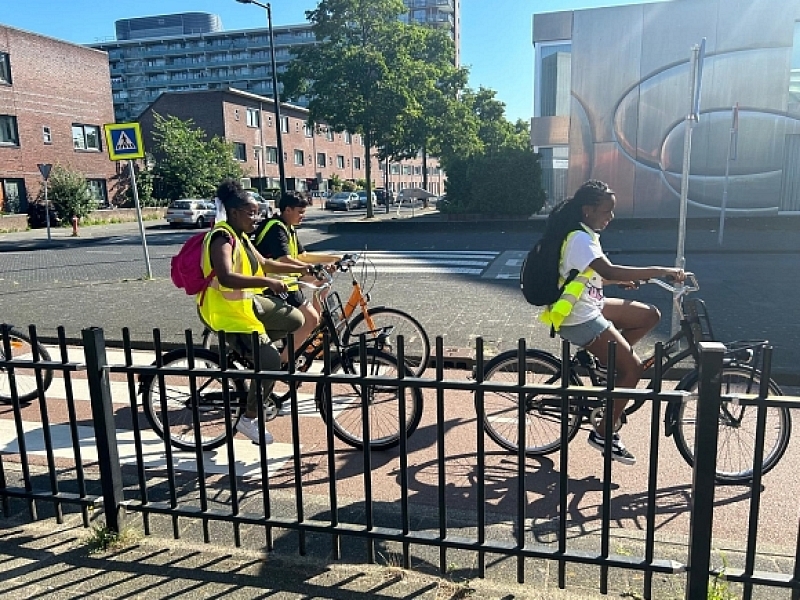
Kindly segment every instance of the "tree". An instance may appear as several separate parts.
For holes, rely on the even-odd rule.
[[[217,136],[206,142],[206,134],[202,129],[194,128],[191,120],[183,121],[173,116],[165,117],[154,113],[154,146],[153,153],[156,163],[152,173],[159,182],[160,196],[173,200],[181,198],[211,198],[220,181],[227,177],[238,179],[243,176],[242,167],[234,160],[232,144]]]
[[[389,146],[398,122],[406,111],[419,110],[413,101],[412,74],[421,72],[424,66],[413,55],[407,43],[409,26],[397,19],[407,10],[402,0],[321,0],[317,8],[306,13],[317,42],[292,49],[294,56],[282,78],[285,96],[292,99],[303,97],[308,100],[309,122],[327,122],[336,132],[345,130],[363,135],[368,195],[372,190],[372,148]],[[373,217],[373,207],[368,202],[366,215]]]
[[[93,210],[97,209],[97,200],[91,192],[88,182],[80,172],[71,170],[68,166],[56,165],[52,169],[48,181],[48,201],[51,202],[56,212],[63,222],[68,223],[74,215],[80,219],[85,217]],[[40,200],[44,202],[44,189],[40,193]]]

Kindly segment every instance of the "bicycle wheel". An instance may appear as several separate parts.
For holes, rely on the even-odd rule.
[[[345,443],[359,449],[364,447],[363,394],[367,396],[369,420],[368,438],[370,449],[383,450],[397,446],[400,441],[400,401],[405,403],[406,436],[410,436],[418,426],[422,416],[423,400],[421,391],[417,388],[405,387],[401,398],[399,386],[390,385],[370,384],[365,393],[361,384],[338,381],[330,379],[331,407],[328,406],[327,385],[324,381],[317,384],[316,397],[322,418],[327,422],[332,421],[334,434]],[[370,348],[366,348],[366,375],[376,377],[397,378],[400,374],[400,366],[395,356]],[[331,373],[361,374],[361,368],[359,348],[350,348],[335,360],[331,367]],[[412,377],[411,371],[406,367],[405,376]]]
[[[26,403],[36,398],[38,392],[35,368],[21,368],[15,367],[14,375],[18,397],[21,403]],[[33,360],[34,355],[31,341],[28,335],[15,328],[8,328],[8,335],[11,351],[10,359]],[[0,367],[0,401],[6,403],[12,402],[10,375],[5,368]],[[43,390],[47,390],[52,383],[53,375],[52,369],[40,369],[43,383]],[[42,345],[38,343],[38,353],[41,361],[51,361],[50,354]],[[4,340],[0,333],[0,360],[6,360]]]
[[[202,348],[208,350],[217,351],[218,345],[218,341],[216,333],[212,331],[207,327],[204,327],[203,331],[201,335],[201,344]]]
[[[740,405],[732,401],[723,399],[719,417],[716,476],[719,481],[743,483],[752,479],[754,468],[754,452],[756,432],[757,407]],[[787,448],[791,432],[791,420],[788,408],[767,407],[762,473],[766,473],[778,463]],[[690,466],[694,464],[695,426],[697,415],[697,395],[683,399],[679,408],[675,436],[675,442],[680,453]],[[760,387],[761,373],[749,367],[728,366],[721,369],[721,394],[757,394]],[[682,389],[697,394],[699,373],[695,373]],[[781,395],[781,389],[770,380],[770,395]]]
[[[525,404],[525,454],[533,456],[541,456],[557,451],[561,446],[562,401],[560,395],[528,393],[523,396]],[[476,402],[476,409],[483,424],[484,429],[491,439],[507,450],[517,453],[519,446],[519,408],[520,394],[512,391],[485,391],[482,414]],[[524,365],[526,385],[548,385],[559,384],[561,373],[561,361],[548,354],[534,349],[526,352]],[[486,365],[484,382],[516,384],[519,380],[519,364],[517,351],[508,351],[494,358]],[[579,429],[581,421],[578,406],[570,408],[570,418],[568,426],[568,440],[572,439]],[[580,384],[576,377],[572,374],[570,384]]]
[[[217,373],[220,369],[218,356],[213,352],[199,348],[194,351],[194,369],[210,369],[212,373],[197,373],[194,377],[196,393],[192,396],[190,384],[191,376],[182,374],[163,374],[165,409],[162,409],[161,387],[158,376],[148,376],[141,381],[141,389],[145,414],[153,430],[164,440],[165,421],[169,428],[170,444],[184,450],[195,450],[197,442],[195,436],[195,412],[200,437],[199,444],[203,450],[211,450],[224,444],[227,437],[222,378]],[[232,426],[235,430],[241,415],[241,409],[247,394],[247,386],[243,380],[227,380],[230,397]],[[164,354],[164,367],[189,369],[186,349],[177,349]]]
[[[401,310],[388,307],[369,308],[369,314],[376,330],[386,327],[393,327],[391,335],[388,339],[389,346],[385,349],[390,353],[395,353],[397,349],[397,336],[402,335],[404,339],[404,360],[414,376],[420,377],[427,367],[430,357],[430,340],[422,325],[412,316]],[[369,339],[370,328],[367,323],[363,312],[355,315],[350,323],[350,336],[346,332],[342,340],[345,345],[357,343],[360,334],[365,333]]]

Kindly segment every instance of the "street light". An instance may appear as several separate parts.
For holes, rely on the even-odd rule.
[[[265,4],[254,0],[235,0],[243,4],[253,4],[265,9],[267,17],[270,47],[270,54],[272,74],[272,81],[274,108],[274,112],[276,120],[276,134],[279,174],[279,182],[280,190],[282,195],[286,192],[284,156],[282,138],[280,104],[278,88],[272,20],[270,3]]]

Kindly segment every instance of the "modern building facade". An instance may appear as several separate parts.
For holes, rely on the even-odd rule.
[[[460,65],[460,0],[403,0],[408,9],[408,13],[400,18],[405,22],[417,23],[443,29],[449,34],[455,45],[455,62],[456,66]]]
[[[173,116],[183,120],[189,119],[209,137],[220,136],[234,145],[234,153],[254,187],[260,190],[279,187],[277,132],[272,99],[241,90],[229,89],[188,92],[164,92],[139,118],[146,148],[153,148],[153,126],[156,114],[164,117]],[[287,188],[299,191],[329,190],[333,179],[356,181],[366,178],[365,151],[362,136],[345,132],[335,132],[324,124],[309,125],[307,108],[281,103],[281,128]],[[417,159],[389,164],[388,177],[384,165],[373,157],[371,171],[374,187],[380,187],[387,184],[394,193],[409,187],[421,187],[423,179],[421,160]],[[435,194],[443,193],[443,175],[436,159],[428,159],[428,190]]]
[[[562,200],[590,177],[605,180],[615,189],[618,203],[616,214],[631,217],[671,217],[678,216],[687,115],[691,112],[690,75],[692,48],[706,39],[702,71],[699,119],[692,127],[691,165],[688,188],[689,216],[719,216],[724,188],[728,187],[726,215],[758,215],[800,210],[800,5],[794,0],[673,0],[664,2],[533,15],[533,39],[536,57],[535,114],[531,124],[531,142],[542,153],[542,164],[550,202]],[[734,123],[733,108],[738,102],[738,121]]]
[[[62,165],[83,174],[101,205],[108,202],[111,183],[116,173],[116,166],[109,159],[105,149],[102,126],[114,122],[107,56],[103,52],[17,29],[0,25],[0,212],[27,212],[28,203],[35,201],[44,182],[37,164]]]

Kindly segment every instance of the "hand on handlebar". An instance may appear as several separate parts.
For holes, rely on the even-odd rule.
[[[664,276],[668,281],[675,281],[679,283],[683,283],[686,278],[686,274],[684,270],[680,268],[666,268]]]
[[[281,280],[267,277],[266,280],[266,287],[270,289],[274,293],[277,295],[283,294],[287,292],[287,284]]]

